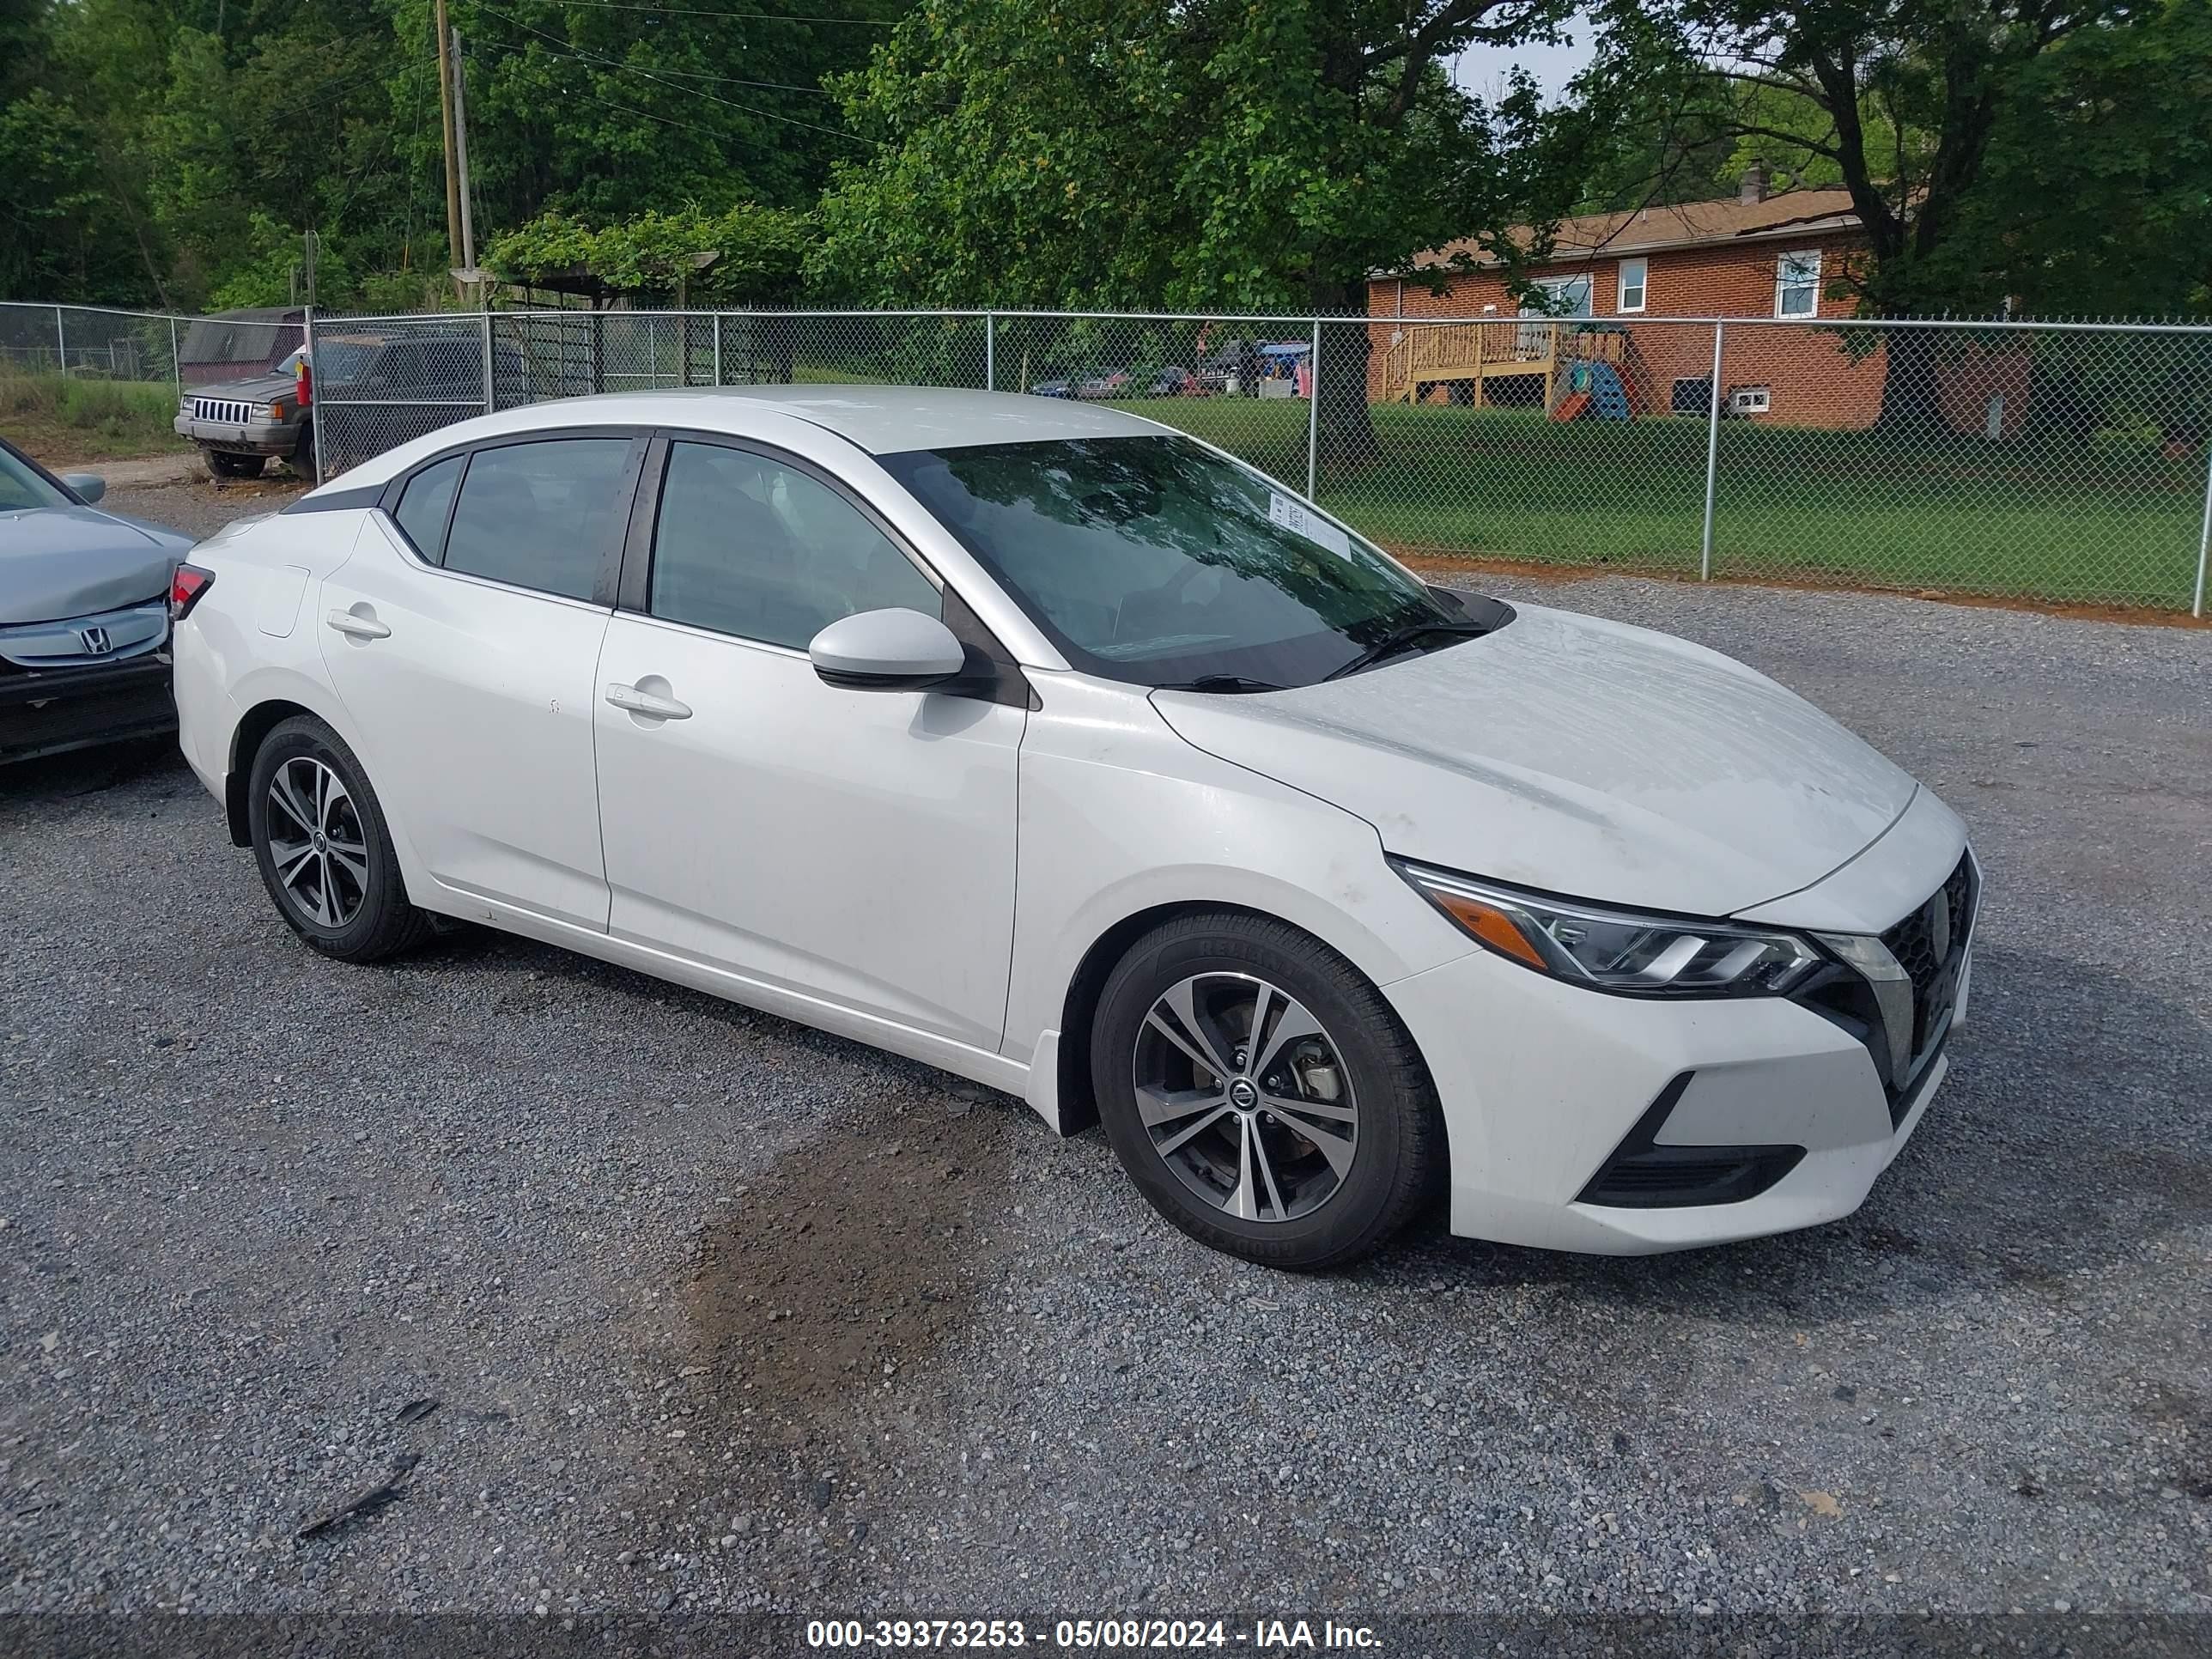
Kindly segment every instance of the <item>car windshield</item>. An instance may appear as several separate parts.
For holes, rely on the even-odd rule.
[[[41,477],[32,466],[8,449],[0,447],[0,511],[61,507],[70,505],[69,499]]]
[[[992,573],[1075,665],[1105,678],[1159,687],[1219,678],[1227,690],[1309,684],[1345,667],[1395,634],[1433,623],[1450,627],[1462,619],[1370,544],[1319,514],[1261,474],[1186,437],[1159,435],[1064,440],[911,452],[878,459]]]

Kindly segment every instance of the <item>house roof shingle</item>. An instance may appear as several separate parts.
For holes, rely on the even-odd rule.
[[[1598,256],[1618,257],[1652,251],[1796,232],[1815,232],[1856,228],[1859,223],[1847,189],[1838,187],[1785,191],[1752,202],[1732,198],[1579,216],[1561,222],[1554,243],[1555,262],[1566,263]],[[1413,264],[1416,270],[1459,263],[1489,264],[1496,262],[1473,240],[1462,240],[1415,255]]]

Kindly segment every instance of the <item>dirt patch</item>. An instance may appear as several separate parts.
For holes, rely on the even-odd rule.
[[[1796,591],[1863,593],[1932,601],[1967,607],[2020,611],[2081,620],[2212,630],[2212,616],[2196,617],[2182,611],[2136,606],[2049,602],[1929,589],[1855,584],[1842,579],[1722,574],[1705,580],[1679,570],[1635,564],[1575,564],[1528,562],[1425,552],[1385,543],[1386,549],[1407,567],[1424,575],[1443,577],[1493,574],[1562,586],[1618,577],[1686,583],[1692,586],[1772,588]]]
[[[709,1224],[673,1297],[675,1319],[640,1345],[659,1423],[606,1517],[607,1549],[677,1565],[670,1594],[681,1594],[686,1559],[744,1559],[747,1578],[765,1590],[789,1595],[843,1576],[890,1519],[928,1503],[913,1487],[916,1468],[942,1468],[963,1434],[945,1407],[963,1389],[945,1369],[984,1314],[978,1300],[1005,1273],[1016,1239],[1013,1138],[1038,1132],[1026,1108],[1009,1098],[934,1078],[916,1091],[896,1090],[866,1121],[839,1127],[781,1156],[773,1170],[744,1182],[726,1217]]]
[[[927,1123],[913,1113],[866,1128],[837,1131],[790,1155],[740,1198],[733,1216],[712,1233],[684,1299],[694,1346],[687,1365],[705,1365],[723,1383],[717,1398],[790,1442],[848,1430],[860,1402],[892,1394],[966,1324],[994,1222],[1007,1198],[1007,1105]]]

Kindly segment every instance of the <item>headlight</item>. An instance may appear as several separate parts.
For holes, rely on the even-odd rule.
[[[1494,952],[1550,976],[1614,993],[1656,997],[1717,997],[1782,994],[1805,978],[1823,961],[1811,945],[1796,935],[1718,921],[1686,921],[1544,897],[1395,859],[1393,867],[1462,931]]]

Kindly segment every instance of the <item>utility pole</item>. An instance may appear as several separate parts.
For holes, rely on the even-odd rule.
[[[454,140],[453,154],[459,208],[461,268],[473,274],[477,269],[468,165],[465,88],[460,38],[457,28],[452,32],[449,50],[453,79],[452,100]]]
[[[443,145],[448,263],[459,255],[461,244],[460,192],[457,164],[453,62],[451,56],[452,33],[447,20],[446,0],[434,0],[435,44],[443,124]]]

